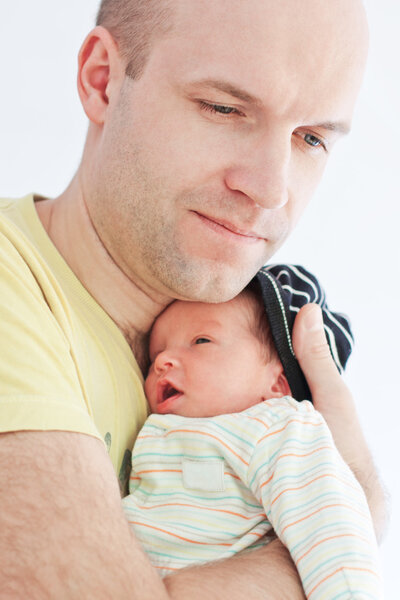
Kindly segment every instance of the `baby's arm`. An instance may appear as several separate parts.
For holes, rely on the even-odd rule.
[[[249,474],[249,486],[264,505],[266,513],[278,536],[287,547],[299,572],[307,598],[335,598],[345,591],[353,597],[381,598],[377,545],[369,509],[362,489],[335,447],[329,430],[321,415],[308,403],[297,404],[293,402],[285,417],[268,429],[264,438],[257,446],[250,465]]]
[[[351,394],[333,361],[324,330],[320,306],[310,303],[302,307],[296,317],[293,332],[293,344],[295,353],[310,389],[315,407],[323,416],[333,436],[334,442],[344,460],[349,466],[361,485],[366,496],[379,543],[382,539],[388,524],[388,513],[387,496],[362,431],[358,417],[354,400]]]

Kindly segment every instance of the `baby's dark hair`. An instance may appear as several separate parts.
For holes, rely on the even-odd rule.
[[[265,308],[262,301],[261,292],[256,281],[252,280],[241,293],[240,296],[247,305],[249,314],[249,324],[251,332],[260,343],[262,355],[266,363],[279,359],[278,353],[274,343]]]

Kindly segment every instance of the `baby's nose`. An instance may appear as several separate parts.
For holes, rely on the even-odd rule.
[[[172,354],[166,351],[162,351],[164,352],[159,353],[156,358],[154,362],[154,369],[157,374],[161,374],[163,372],[167,371],[177,365],[177,361],[172,355]]]

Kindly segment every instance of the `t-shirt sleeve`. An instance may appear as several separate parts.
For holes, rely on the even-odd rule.
[[[79,432],[100,437],[88,411],[85,395],[71,348],[70,340],[73,333],[69,328],[68,315],[63,304],[62,295],[55,282],[27,243],[23,253],[10,240],[4,233],[0,233],[0,431],[5,432],[25,430],[58,430]]]
[[[334,445],[330,432],[321,415],[313,409],[301,409],[287,412],[286,417],[274,423],[256,445],[249,467],[249,485],[255,495],[264,506],[268,518],[278,536],[287,547],[299,572],[307,598],[327,598],[342,597],[378,599],[382,597],[377,545],[369,510],[363,491]]]

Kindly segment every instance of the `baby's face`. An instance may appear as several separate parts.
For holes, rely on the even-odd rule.
[[[152,411],[158,413],[171,413],[189,417],[207,417],[225,413],[239,412],[265,399],[284,394],[277,384],[283,370],[278,360],[266,364],[259,342],[250,330],[250,307],[240,297],[221,304],[211,304],[176,301],[163,312],[154,325],[150,339],[150,354],[151,366],[145,384],[145,391]]]

